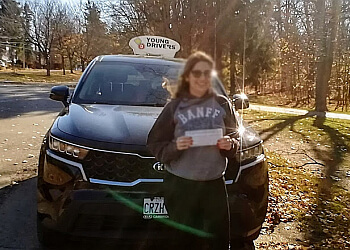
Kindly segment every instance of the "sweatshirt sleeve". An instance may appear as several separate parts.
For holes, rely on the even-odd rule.
[[[226,131],[226,135],[230,136],[230,138],[234,139],[236,138],[237,130],[237,122],[231,103],[226,97],[222,96],[218,96],[218,100],[219,104],[223,107],[226,113],[224,120]],[[239,142],[235,139],[234,142],[233,147],[229,150],[220,150],[221,154],[226,157],[229,158],[234,158],[238,150],[239,146]]]
[[[177,150],[176,146],[176,142],[174,140],[174,131],[175,129],[174,114],[176,103],[175,99],[165,106],[163,110],[157,119],[148,135],[147,143],[147,147],[151,153],[155,156],[155,158],[161,162],[166,164],[173,160],[177,159],[181,155],[181,151]]]

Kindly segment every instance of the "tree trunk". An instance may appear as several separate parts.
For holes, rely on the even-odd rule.
[[[85,63],[83,58],[81,58],[81,62],[82,72],[84,72],[85,68]]]
[[[61,55],[61,61],[62,65],[63,75],[66,75],[65,70],[65,62],[64,57],[65,56]]]
[[[37,52],[38,58],[38,63],[37,61],[38,65],[37,63],[38,68],[42,69],[43,68],[42,65],[42,54],[40,51],[38,54]]]
[[[73,58],[70,56],[68,56],[70,67],[70,71],[73,75],[74,72],[73,71]]]
[[[330,78],[333,60],[334,40],[336,36],[339,10],[339,0],[334,0],[332,3],[332,15],[329,24],[328,30],[330,30],[330,36],[327,36],[327,29],[325,21],[325,0],[319,0],[316,5],[318,13],[317,14],[317,22],[318,27],[317,31],[319,35],[319,42],[318,51],[319,55],[317,64],[316,89],[316,103],[315,110],[321,112],[327,111],[327,105],[326,101],[328,90],[328,82]]]
[[[216,50],[215,62],[216,68],[218,72],[218,75],[220,79],[223,79],[222,68],[223,70],[222,59],[222,55],[223,53],[222,46],[218,46]]]
[[[306,56],[306,81],[305,81],[307,94],[306,99],[307,104],[309,105],[314,97],[314,91],[313,89],[315,81],[315,62],[314,58],[315,53],[314,40],[315,32],[312,28],[312,25],[309,19],[305,19],[305,23],[307,38],[307,48],[308,52]],[[308,4],[305,0],[304,5],[305,15],[308,16],[310,15]]]
[[[46,75],[49,76],[50,76],[51,64],[51,60],[50,55],[45,55],[46,65]]]
[[[230,95],[232,95],[236,93],[237,86],[236,85],[236,66],[235,68],[236,61],[235,54],[235,50],[233,42],[231,42],[230,45]]]
[[[74,53],[70,53],[69,49],[68,51],[67,49],[67,55],[69,62],[70,73],[74,74],[72,73],[74,73],[73,70],[73,59]]]
[[[223,78],[222,71],[223,66],[222,63],[223,48],[220,34],[218,32],[218,28],[217,30],[218,25],[218,21],[222,12],[221,11],[221,0],[220,1],[216,1],[217,5],[215,11],[215,16],[214,20],[215,30],[214,28],[215,36],[215,49],[214,54],[215,52],[215,56],[216,62],[215,60],[216,68],[217,68],[219,72],[219,76],[221,79]]]

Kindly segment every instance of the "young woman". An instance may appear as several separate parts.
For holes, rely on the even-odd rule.
[[[202,52],[195,52],[188,59],[180,78],[175,98],[166,105],[156,121],[149,134],[147,144],[151,153],[155,155],[156,159],[165,164],[167,172],[164,182],[166,187],[165,194],[165,201],[171,220],[175,221],[177,226],[177,239],[185,244],[190,244],[189,249],[197,249],[199,245],[193,245],[200,242],[201,246],[205,245],[211,249],[228,249],[229,243],[229,216],[226,187],[223,176],[227,165],[227,157],[235,157],[239,143],[234,139],[226,135],[236,131],[236,124],[231,105],[227,98],[214,93],[211,84],[211,78],[214,67],[213,58]],[[204,131],[209,134],[202,136],[206,140],[199,142],[197,136]]]

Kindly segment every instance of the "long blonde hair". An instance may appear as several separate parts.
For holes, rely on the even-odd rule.
[[[195,52],[189,56],[185,65],[183,72],[180,77],[178,83],[178,87],[174,97],[178,98],[184,95],[185,94],[189,93],[189,83],[186,79],[189,75],[194,66],[199,62],[207,62],[213,69],[214,67],[214,62],[211,56],[202,51],[199,51]]]

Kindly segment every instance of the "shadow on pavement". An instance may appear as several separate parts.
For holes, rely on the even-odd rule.
[[[146,242],[136,242],[133,246],[127,245],[123,245],[119,242],[115,240],[99,239],[92,238],[90,239],[85,239],[77,238],[73,241],[62,237],[61,244],[56,246],[45,247],[39,243],[37,236],[36,221],[37,208],[36,203],[36,188],[37,178],[35,177],[19,183],[15,185],[5,187],[0,190],[0,249],[10,249],[51,250],[60,250],[64,249],[71,250],[97,250],[122,249],[129,250],[136,249],[140,250],[147,249],[168,249],[168,246],[154,246],[150,247],[146,245]]]
[[[50,90],[52,86],[44,86],[22,85],[6,85],[0,84],[0,119],[15,117],[21,115],[32,112],[39,112],[43,114],[55,112],[59,112],[63,107],[62,103],[54,101],[49,98]]]
[[[350,136],[346,135],[331,127],[325,124],[326,120],[324,116],[316,116],[312,125],[317,129],[321,129],[326,132],[330,139],[332,144],[330,148],[330,152],[325,153],[316,143],[312,144],[312,150],[318,160],[324,162],[324,170],[325,178],[319,178],[317,198],[317,203],[313,213],[311,219],[306,219],[303,223],[312,229],[319,229],[310,231],[305,235],[305,239],[309,241],[311,244],[316,243],[320,243],[328,237],[327,233],[323,232],[324,226],[319,218],[320,215],[325,213],[325,210],[329,211],[331,209],[329,205],[333,200],[334,194],[331,189],[337,184],[334,178],[336,172],[344,161],[345,155],[349,150],[348,142],[350,141]],[[315,116],[315,112],[309,112],[305,115],[301,115],[292,117],[288,116],[283,116],[271,119],[262,119],[254,120],[254,122],[268,120],[280,120],[282,121],[260,132],[262,139],[266,141],[284,129],[290,126],[290,130],[301,135],[305,141],[307,139],[307,135],[295,129],[296,122],[302,119]],[[346,228],[350,228],[350,222],[343,222],[348,224]]]
[[[0,189],[0,242],[0,249],[36,249],[39,247],[35,233],[36,229],[35,218],[35,205],[36,201],[35,194],[36,178],[31,178],[16,185],[8,186]]]

